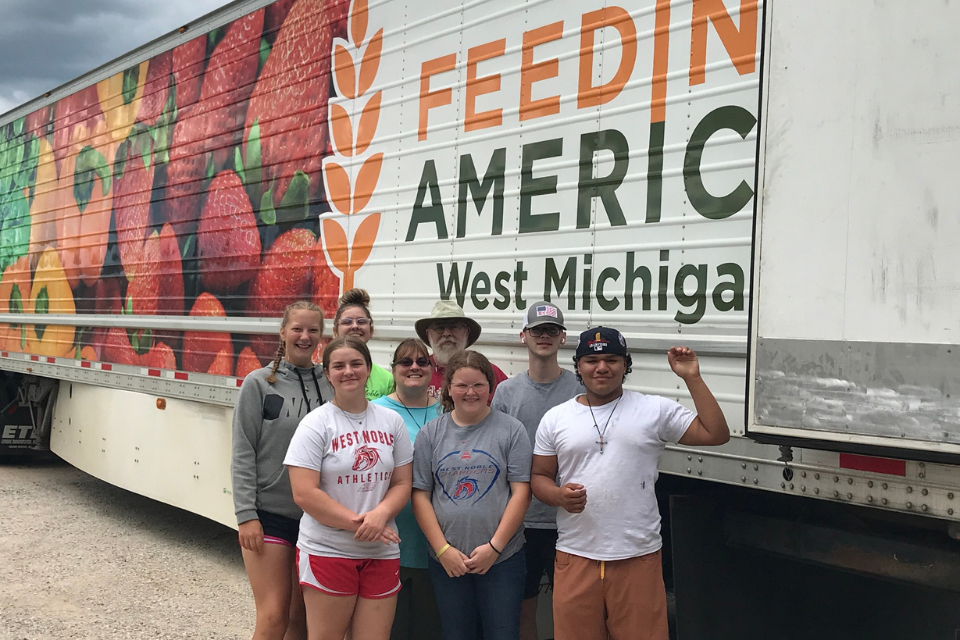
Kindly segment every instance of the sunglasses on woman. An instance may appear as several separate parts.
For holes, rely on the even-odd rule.
[[[415,362],[420,368],[425,368],[429,366],[430,362],[429,358],[425,357],[419,357],[415,359],[408,357],[397,360],[394,364],[403,367],[410,368]]]

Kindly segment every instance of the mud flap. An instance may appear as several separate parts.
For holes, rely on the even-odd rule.
[[[58,384],[57,380],[0,371],[0,439],[0,456],[15,456],[49,450],[50,429]]]
[[[676,599],[678,640],[742,640],[746,638],[776,638],[780,640],[820,640],[824,638],[881,638],[885,640],[915,640],[919,638],[960,638],[960,593],[950,590],[850,571],[848,567],[825,564],[798,547],[807,536],[796,532],[860,520],[850,506],[821,503],[811,510],[807,504],[784,505],[786,496],[759,496],[754,493],[718,493],[670,497],[674,586]],[[767,527],[767,532],[790,529],[791,533],[757,544],[744,534],[744,527],[754,525],[759,515],[766,522],[776,519],[781,527]],[[905,528],[901,522],[898,528],[921,545],[928,532],[917,526]],[[871,544],[876,547],[887,537],[878,533]],[[868,527],[884,527],[882,523],[867,522]]]

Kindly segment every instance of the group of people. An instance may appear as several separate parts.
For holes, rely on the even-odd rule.
[[[659,457],[666,444],[719,445],[730,437],[722,411],[701,377],[695,352],[675,346],[666,354],[670,367],[687,385],[696,413],[671,400],[623,389],[633,363],[622,333],[606,326],[580,333],[572,372],[561,367],[557,358],[567,336],[561,309],[543,300],[525,311],[519,339],[528,350],[528,370],[510,378],[471,347],[482,329],[453,302],[441,301],[415,327],[418,337],[399,342],[388,371],[373,363],[367,344],[375,332],[368,294],[358,288],[344,293],[334,318],[333,338],[323,349],[321,366],[312,362],[325,328],[321,309],[305,300],[288,306],[281,321],[279,346],[274,363],[245,377],[234,412],[232,475],[240,545],[257,607],[254,640],[404,640],[536,640],[536,602],[545,573],[553,588],[555,640],[667,639],[666,606],[660,555],[659,514],[654,490]]]

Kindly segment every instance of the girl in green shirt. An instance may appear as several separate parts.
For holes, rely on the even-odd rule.
[[[349,335],[355,335],[366,344],[373,336],[374,329],[372,317],[369,310],[370,300],[368,292],[363,289],[355,288],[344,292],[339,301],[339,306],[334,318],[333,329],[334,337]],[[392,374],[388,371],[376,364],[372,364],[369,377],[366,384],[365,391],[367,400],[373,400],[388,395],[394,391],[394,380]]]

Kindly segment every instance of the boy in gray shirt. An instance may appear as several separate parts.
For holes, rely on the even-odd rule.
[[[532,445],[535,441],[537,428],[544,414],[550,409],[584,392],[574,373],[561,368],[558,362],[558,351],[565,342],[566,336],[562,312],[554,305],[544,300],[531,305],[525,313],[520,339],[527,347],[529,367],[527,371],[500,383],[490,408],[512,416],[524,424]],[[534,498],[524,520],[526,576],[521,617],[521,640],[537,640],[536,616],[539,588],[544,572],[552,585],[557,532],[556,508],[548,506]]]

